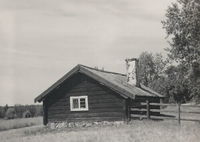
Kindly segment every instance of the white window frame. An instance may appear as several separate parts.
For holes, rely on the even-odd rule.
[[[70,111],[88,111],[88,96],[70,96]],[[80,99],[85,99],[85,106],[87,107],[83,108],[80,108]],[[78,99],[78,108],[73,108],[73,99]]]

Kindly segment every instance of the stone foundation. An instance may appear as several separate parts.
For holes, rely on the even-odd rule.
[[[121,126],[119,125],[126,123],[123,121],[111,121],[113,122],[108,121],[94,122],[68,122],[64,121],[66,122],[51,122],[47,124],[47,127],[51,129],[55,129],[66,128],[72,128],[81,127],[85,127],[100,126],[100,127],[103,126],[117,126],[115,127]]]

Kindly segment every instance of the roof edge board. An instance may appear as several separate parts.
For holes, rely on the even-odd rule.
[[[72,69],[66,74],[57,81],[42,93],[34,99],[34,102],[41,102],[42,100],[46,95],[47,94],[49,93],[54,89],[60,84],[66,80],[68,78],[75,73],[80,70],[80,65],[75,66],[73,69]]]

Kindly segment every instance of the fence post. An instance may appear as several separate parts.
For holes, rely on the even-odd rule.
[[[147,118],[149,121],[150,117],[150,107],[149,100],[146,100],[146,112]]]
[[[126,100],[126,107],[127,119],[126,117],[127,124],[131,119],[131,108],[130,104],[131,106],[130,100]]]
[[[132,107],[128,106],[128,122],[131,121],[131,108]],[[129,105],[130,105],[130,104],[129,103]]]
[[[181,102],[179,100],[178,105],[178,122],[179,126],[181,123],[181,115],[180,117],[181,109],[180,111]]]

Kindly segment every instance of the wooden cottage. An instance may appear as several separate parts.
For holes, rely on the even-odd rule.
[[[128,119],[129,115],[129,108],[136,103],[148,100],[152,102],[159,102],[161,95],[148,88],[141,84],[137,85],[130,85],[127,81],[127,75],[118,73],[100,70],[82,65],[77,65],[70,71],[35,99],[35,102],[43,102],[43,111],[44,109],[43,119],[44,125],[50,122],[61,122],[65,121],[69,122],[84,121],[123,121]]]

